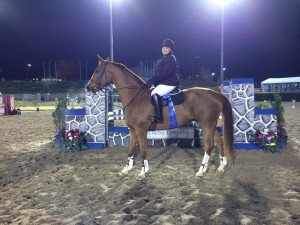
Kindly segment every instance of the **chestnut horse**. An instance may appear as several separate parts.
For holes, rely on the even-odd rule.
[[[130,139],[127,164],[119,174],[126,176],[133,166],[133,158],[136,146],[139,142],[143,162],[141,171],[137,178],[144,178],[149,169],[147,157],[147,131],[153,129],[153,125],[149,119],[149,115],[154,114],[154,108],[150,101],[150,96],[149,89],[146,85],[146,82],[132,72],[125,66],[121,64],[105,60],[99,56],[99,63],[86,87],[87,90],[95,93],[109,84],[114,84],[122,102],[126,123],[129,128],[130,135]],[[214,144],[214,140],[220,155],[220,164],[218,171],[223,172],[228,161],[233,163],[234,159],[233,126],[233,119],[231,105],[228,99],[220,93],[207,88],[192,87],[194,88],[184,89],[184,103],[175,106],[176,115],[179,128],[191,121],[198,121],[204,133],[205,154],[199,170],[195,176],[203,176],[207,169],[208,163]],[[169,129],[169,111],[167,107],[164,107],[163,112],[164,122],[155,124],[157,130],[164,130]],[[223,142],[216,128],[220,114],[222,114],[223,130]]]

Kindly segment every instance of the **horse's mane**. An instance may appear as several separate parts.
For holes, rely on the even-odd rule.
[[[129,73],[136,78],[137,81],[142,84],[146,82],[141,78],[141,77],[137,75],[129,69],[123,64],[114,62],[112,62],[113,64],[114,65],[120,69],[128,73]]]

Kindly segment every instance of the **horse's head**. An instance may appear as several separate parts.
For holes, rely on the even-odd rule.
[[[94,94],[98,91],[102,89],[107,85],[111,83],[111,78],[108,73],[107,70],[107,65],[109,64],[109,60],[105,60],[103,59],[98,55],[99,60],[99,64],[98,65],[95,69],[90,80],[86,86],[87,91],[90,91],[94,93]]]

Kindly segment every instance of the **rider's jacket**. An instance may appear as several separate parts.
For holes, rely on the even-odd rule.
[[[174,55],[173,55],[171,51],[170,53],[157,60],[155,67],[155,71],[154,75],[151,79],[153,82],[155,86],[162,84],[172,86],[179,86],[179,80],[177,76],[176,75],[176,59]]]

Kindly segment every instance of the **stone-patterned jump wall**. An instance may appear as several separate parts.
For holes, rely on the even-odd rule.
[[[232,106],[233,111],[234,125],[234,140],[236,148],[256,149],[257,147],[252,143],[253,135],[257,129],[261,129],[266,127],[272,131],[277,132],[277,119],[275,110],[267,109],[255,109],[254,92],[254,82],[252,78],[247,78],[243,79],[232,79],[229,83],[224,81],[222,93],[226,93],[225,96],[227,96]]]
[[[105,93],[100,91],[94,95],[87,92],[85,96],[86,100],[85,105],[85,109],[73,110],[67,110],[66,115],[66,129],[68,130],[77,129],[81,132],[85,133],[85,137],[87,140],[89,148],[95,148],[100,149],[104,148],[107,144],[106,139],[106,134],[107,114],[105,100],[106,102]]]

